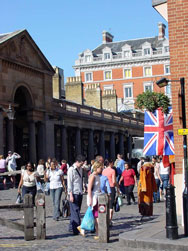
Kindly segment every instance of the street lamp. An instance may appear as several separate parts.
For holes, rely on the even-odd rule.
[[[11,104],[10,103],[8,109],[3,108],[3,111],[6,113],[9,120],[14,120],[15,118],[14,119],[15,112],[12,108]]]
[[[183,192],[183,207],[184,225],[184,235],[187,236],[188,236],[188,171],[187,152],[187,135],[183,135],[183,140],[184,158],[184,163],[185,181],[185,188]],[[165,78],[159,79],[156,83],[160,88],[165,86],[169,83],[167,82],[180,82],[181,86],[181,101],[182,115],[183,129],[186,129],[186,114],[185,95],[185,80],[184,78],[180,78],[180,80],[169,80]]]

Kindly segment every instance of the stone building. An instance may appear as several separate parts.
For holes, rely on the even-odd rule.
[[[76,155],[81,153],[85,155],[89,161],[94,158],[96,154],[100,154],[105,157],[109,156],[115,159],[115,155],[119,152],[126,156],[131,153],[132,141],[132,136],[143,136],[143,121],[140,119],[117,114],[88,106],[83,104],[83,93],[82,84],[79,78],[72,78],[72,82],[77,86],[79,93],[79,100],[74,99],[72,102],[61,98],[62,94],[61,91],[62,87],[61,83],[62,73],[59,68],[55,68],[55,71],[26,30],[20,30],[15,32],[4,34],[0,34],[0,136],[0,154],[7,155],[8,150],[17,151],[22,157],[19,162],[19,166],[29,160],[36,163],[40,158],[55,157],[59,160],[65,159],[72,163]],[[10,111],[9,107],[15,111],[14,119],[8,118]]]
[[[183,136],[178,135],[178,129],[183,128],[182,120],[181,101],[180,92],[181,94],[181,87],[179,82],[180,78],[185,78],[185,92],[186,114],[186,122],[188,126],[188,88],[188,67],[187,63],[188,57],[188,28],[187,24],[188,16],[188,1],[184,0],[179,1],[169,0],[153,0],[152,3],[153,7],[168,21],[169,43],[170,47],[170,55],[171,75],[172,76],[168,78],[173,81],[171,82],[172,90],[172,97],[173,119],[174,140],[175,152],[175,165],[176,173],[174,177],[174,182],[176,194],[177,201],[177,215],[180,224],[182,221],[182,211],[183,213],[182,204],[182,195],[184,188],[184,180],[185,182],[184,173],[183,163],[184,155],[183,140]]]
[[[117,96],[117,111],[128,110],[135,109],[135,102],[137,95],[147,90],[154,91],[161,91],[154,83],[163,76],[170,75],[169,43],[168,39],[165,35],[165,30],[166,26],[162,23],[158,23],[159,32],[157,37],[144,38],[122,41],[117,42],[113,41],[113,37],[109,32],[103,31],[102,44],[98,46],[93,50],[88,49],[81,53],[76,61],[74,66],[75,76],[81,76],[84,88],[85,102],[92,102],[87,100],[86,94],[87,90],[90,90],[89,86],[97,83],[103,96],[104,92],[106,101],[102,102],[102,108],[108,110],[115,111],[113,106],[112,108],[109,103],[107,108],[106,95],[110,89],[112,94]],[[171,97],[170,85],[165,90],[166,94]],[[111,102],[114,103],[115,99]],[[111,93],[109,97],[112,97]],[[94,102],[93,105],[97,105]]]

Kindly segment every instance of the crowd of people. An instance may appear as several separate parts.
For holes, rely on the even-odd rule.
[[[117,196],[127,197],[127,205],[138,204],[141,216],[151,216],[153,213],[153,202],[156,203],[165,198],[165,190],[169,181],[170,163],[161,156],[157,157],[153,157],[151,161],[149,159],[141,158],[137,165],[136,172],[131,166],[131,164],[123,159],[123,155],[118,154],[116,160],[108,159],[104,160],[103,156],[97,156],[89,165],[82,155],[77,156],[73,165],[69,166],[66,160],[62,160],[60,164],[55,158],[48,158],[46,162],[40,158],[37,166],[29,162],[22,171],[20,181],[18,187],[18,193],[21,193],[23,199],[25,194],[32,194],[34,204],[35,198],[37,192],[46,192],[50,191],[53,205],[53,221],[59,221],[62,214],[61,209],[61,201],[62,193],[64,192],[69,201],[70,211],[70,219],[69,230],[75,235],[80,234],[84,236],[85,232],[81,227],[81,221],[80,212],[83,198],[83,194],[87,194],[87,206],[92,208],[94,219],[95,217],[95,230],[96,236],[93,238],[98,239],[98,196],[105,192],[109,197],[109,226],[113,225],[113,219],[114,207]],[[5,172],[7,166],[9,172],[16,170],[16,159],[21,157],[20,155],[9,151],[6,160],[0,154],[0,173]],[[138,200],[137,203],[134,194],[134,185],[138,186]],[[15,187],[15,176],[11,174],[11,182]],[[6,178],[4,178],[3,183],[6,187]]]

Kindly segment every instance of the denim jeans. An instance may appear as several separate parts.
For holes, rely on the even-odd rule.
[[[165,190],[168,185],[169,179],[169,175],[167,174],[160,174],[163,184],[163,189]]]
[[[60,187],[56,189],[50,189],[50,194],[52,198],[54,210],[53,213],[53,219],[58,219],[60,216],[60,202],[63,189],[64,188]]]
[[[28,187],[23,185],[22,190],[22,198],[24,202],[24,198],[25,194],[32,194],[33,198],[32,196],[33,201],[33,205],[35,205],[35,198],[37,190],[36,186]]]
[[[153,195],[154,199],[154,203],[161,201],[160,200],[160,194],[159,190],[160,184],[160,180],[159,179],[155,179],[157,187],[157,192],[154,192]]]

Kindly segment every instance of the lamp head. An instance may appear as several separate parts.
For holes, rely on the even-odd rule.
[[[165,78],[161,78],[160,80],[156,81],[156,83],[160,88],[164,87],[168,85],[169,80]]]

